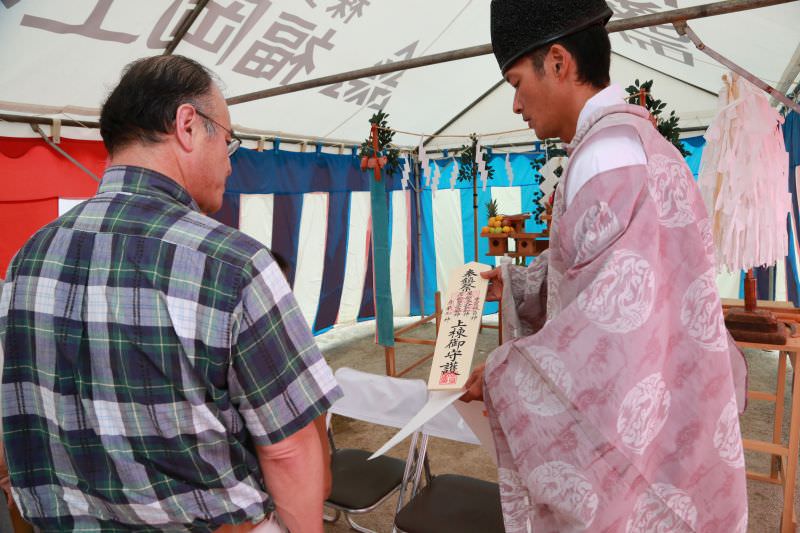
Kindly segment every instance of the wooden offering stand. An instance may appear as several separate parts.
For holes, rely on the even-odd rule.
[[[756,302],[756,281],[750,269],[744,281],[745,304],[744,308],[738,307],[727,309],[725,313],[725,324],[735,340],[742,342],[754,342],[781,345],[785,345],[790,334],[789,329],[785,323],[778,320],[774,313],[768,310],[758,309]]]
[[[490,226],[489,232],[484,230],[480,235],[489,239],[489,250],[488,255],[493,256],[530,257],[539,255],[548,248],[547,232],[541,233],[526,233],[524,228],[526,220],[530,218],[531,214],[519,214],[515,215],[502,216],[502,226],[506,231],[495,233]],[[509,239],[514,239],[515,251],[509,252]]]

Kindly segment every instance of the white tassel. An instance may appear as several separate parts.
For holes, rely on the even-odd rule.
[[[424,136],[421,136],[419,141],[418,152],[419,161],[422,169],[425,180],[425,186],[430,188],[431,176],[431,170],[429,164],[429,158],[425,151],[424,144]]]
[[[509,186],[513,186],[514,176],[514,175],[510,160],[510,154],[506,154],[505,166],[506,174],[507,172]]]
[[[460,169],[456,158],[453,156],[453,170],[450,177],[450,189],[452,190],[455,188],[457,181]]]
[[[410,157],[409,154],[406,154],[404,160],[402,171],[401,183],[403,190],[406,190],[410,181],[410,175],[411,169],[409,161]]]
[[[441,170],[438,164],[434,160],[433,165],[434,168],[431,189],[434,194],[438,191],[439,183],[441,176]]]
[[[483,158],[482,148],[480,139],[477,143],[475,151],[475,161],[478,167],[478,171],[482,185],[482,191],[486,190],[488,179],[488,173],[486,167],[486,163]]]

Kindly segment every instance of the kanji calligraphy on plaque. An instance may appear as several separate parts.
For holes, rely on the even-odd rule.
[[[428,383],[429,395],[427,403],[406,425],[368,459],[373,459],[385,453],[453,403],[462,395],[464,386],[469,376],[481,320],[482,312],[489,281],[482,278],[480,274],[491,269],[490,266],[472,262],[454,270],[450,277],[439,329]]]
[[[484,302],[489,281],[480,276],[481,272],[488,271],[491,267],[473,261],[451,272],[435,348],[428,386],[429,390],[458,390],[462,389],[469,375],[479,330]]]

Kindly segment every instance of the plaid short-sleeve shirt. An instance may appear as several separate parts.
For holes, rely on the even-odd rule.
[[[253,446],[272,444],[293,434],[329,408],[341,393],[277,264],[259,242],[202,214],[187,192],[174,181],[151,170],[135,167],[109,167],[97,195],[37,232],[11,262],[0,302],[0,326],[5,354],[2,391],[4,439],[14,495],[25,517],[44,530],[116,531],[177,530],[212,531],[221,525],[259,519],[271,509]]]

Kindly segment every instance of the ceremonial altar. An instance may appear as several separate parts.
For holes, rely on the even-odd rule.
[[[795,532],[796,526],[794,505],[798,460],[800,449],[800,380],[793,378],[791,384],[791,409],[788,443],[784,443],[782,433],[785,405],[785,389],[787,360],[791,361],[794,377],[797,373],[798,355],[800,351],[800,337],[789,337],[786,344],[779,345],[766,343],[737,341],[738,347],[760,350],[773,350],[778,352],[778,364],[775,391],[764,391],[748,390],[747,395],[748,400],[768,401],[775,404],[772,441],[743,439],[743,445],[746,450],[772,455],[770,470],[767,474],[747,470],[748,479],[780,485],[783,487],[783,508],[781,520],[781,533]],[[789,322],[800,322],[800,309],[794,308],[791,303],[758,301],[759,308],[772,311],[779,319]],[[743,305],[741,300],[723,300],[724,309]]]

